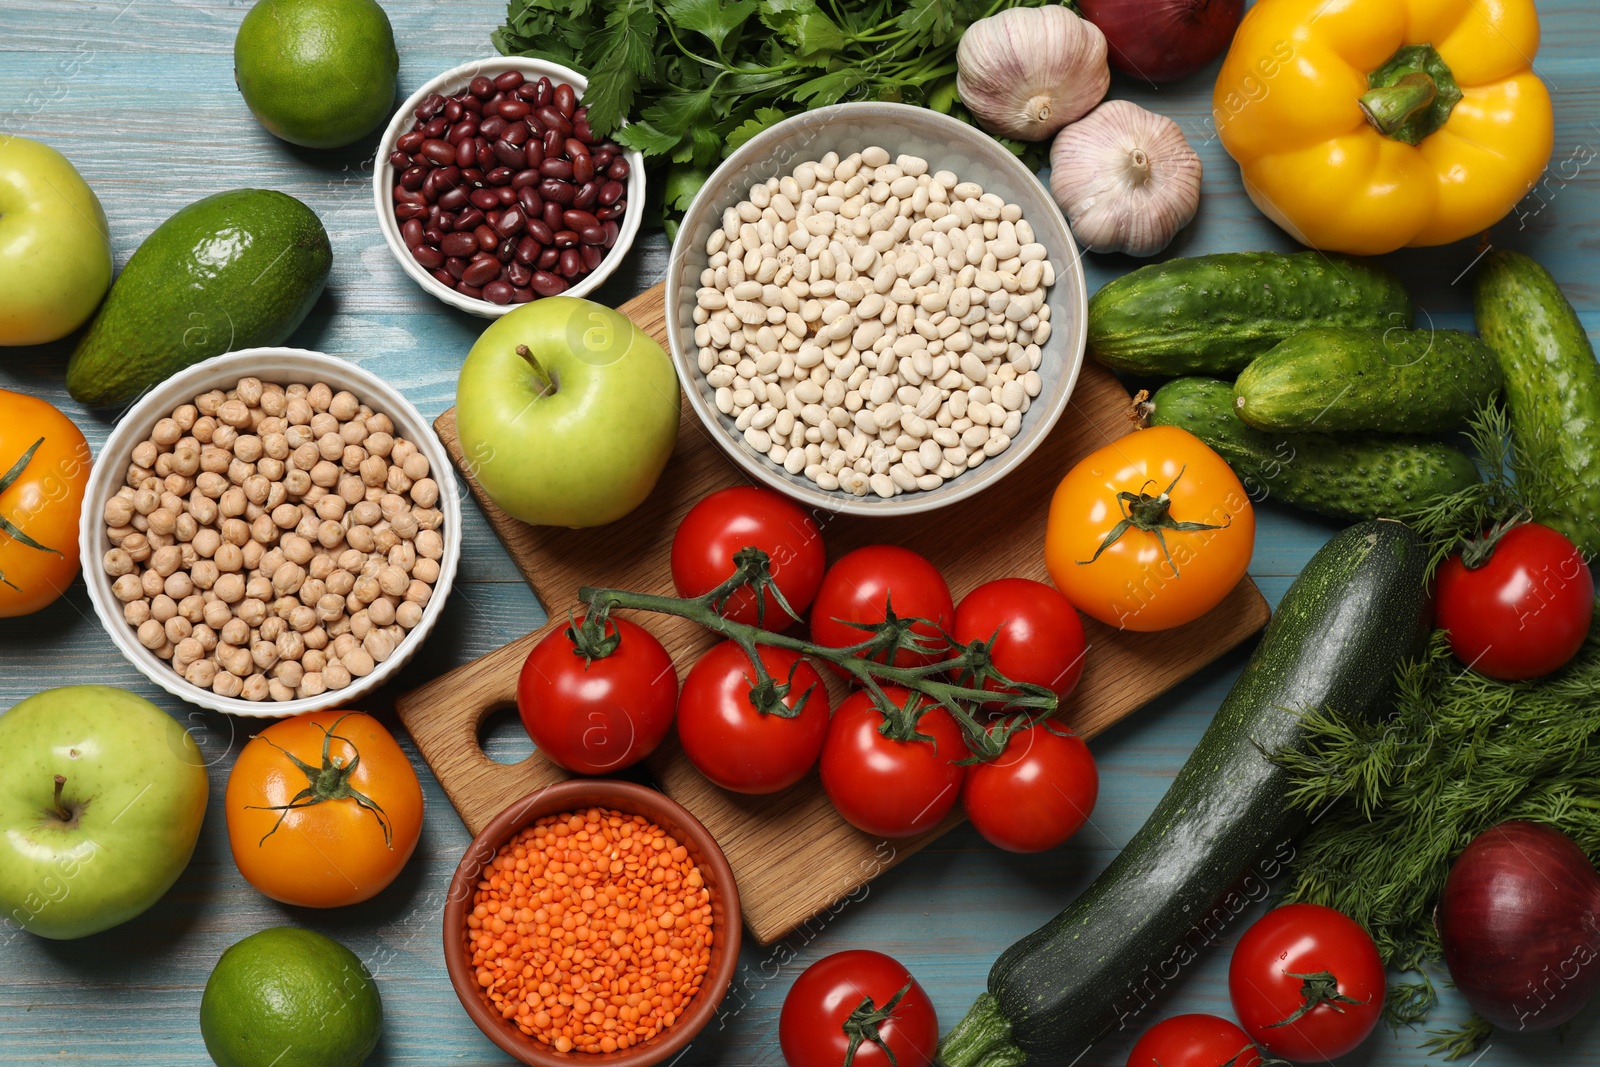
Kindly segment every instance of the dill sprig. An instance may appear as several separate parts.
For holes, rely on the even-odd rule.
[[[1436,631],[1425,653],[1398,673],[1394,716],[1372,724],[1325,709],[1307,712],[1308,746],[1279,756],[1294,778],[1290,802],[1320,814],[1299,850],[1287,899],[1320,903],[1348,914],[1370,931],[1386,964],[1417,973],[1442,957],[1432,914],[1454,857],[1482,830],[1511,818],[1545,823],[1569,835],[1593,860],[1600,852],[1600,683],[1600,629],[1596,630],[1566,669],[1532,682],[1499,682],[1466,669],[1452,656],[1446,635]],[[1421,1023],[1438,1000],[1424,974],[1423,988],[1398,988],[1386,1004],[1386,1018],[1394,1026]],[[1436,1032],[1431,1051],[1459,1055],[1487,1036],[1486,1024],[1474,1019],[1458,1031]]]

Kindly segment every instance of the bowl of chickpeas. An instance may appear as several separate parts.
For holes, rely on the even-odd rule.
[[[412,657],[435,625],[453,583],[460,553],[460,503],[449,457],[421,415],[388,383],[344,359],[295,348],[257,348],[221,355],[183,370],[140,399],[115,426],[93,467],[80,523],[80,545],[90,600],[116,646],[151,682],[191,704],[242,716],[280,717],[351,703],[381,685]]]

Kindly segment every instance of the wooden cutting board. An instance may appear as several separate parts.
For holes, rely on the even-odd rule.
[[[685,401],[677,447],[660,484],[640,508],[615,524],[588,530],[533,527],[506,516],[481,490],[463,459],[452,408],[434,424],[486,516],[554,623],[398,698],[398,713],[454,805],[474,834],[513,800],[567,775],[537,753],[515,766],[492,762],[480,749],[478,727],[497,709],[514,703],[519,669],[532,646],[556,625],[563,625],[580,586],[596,584],[671,595],[669,552],[672,532],[685,512],[708,492],[747,480],[716,446]],[[887,841],[858,832],[836,815],[814,772],[789,790],[762,798],[727,793],[704,780],[671,737],[646,763],[659,787],[694,813],[714,834],[734,870],[748,927],[759,943],[770,943],[859,890],[867,882],[961,821],[959,811],[934,831],[915,838]],[[893,519],[818,515],[830,561],[862,544],[893,543],[913,548],[939,565],[957,601],[976,585],[1001,576],[1022,576],[1048,582],[1041,549],[1049,500],[1060,477],[1081,457],[1131,430],[1128,394],[1110,373],[1092,362],[1084,365],[1068,410],[1047,440],[997,487],[934,513]],[[1089,647],[1083,678],[1061,713],[1067,724],[1090,738],[1258,632],[1269,618],[1269,606],[1247,578],[1215,610],[1186,627],[1150,635],[1118,631],[1086,618]],[[690,622],[663,616],[639,617],[664,644],[682,674],[717,637]],[[665,347],[667,337],[662,287],[658,285],[619,308]],[[842,682],[825,670],[833,700],[842,698]]]

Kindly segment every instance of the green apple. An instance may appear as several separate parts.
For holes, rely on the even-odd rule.
[[[457,427],[469,471],[488,495],[507,514],[536,525],[590,527],[616,521],[642,503],[656,483],[675,445],[680,415],[679,387],[672,363],[662,348],[626,317],[600,303],[560,296],[538,299],[511,311],[485,330],[468,355],[458,380]]]
[[[0,346],[32,345],[57,340],[73,332],[88,319],[106,293],[112,278],[112,258],[106,217],[97,197],[62,153],[42,143],[17,136],[0,134]]]
[[[57,940],[81,937],[116,926],[144,912],[168,890],[190,860],[207,805],[208,785],[205,762],[193,738],[175,720],[147,700],[120,688],[80,684],[44,691],[22,701],[0,717],[0,907],[6,917],[32,933]]]

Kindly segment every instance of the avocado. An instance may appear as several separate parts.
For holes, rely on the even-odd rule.
[[[296,198],[273,190],[237,189],[212,195],[180,210],[156,229],[134,253],[74,351],[66,372],[66,388],[75,399],[94,408],[123,404],[185,367],[224,352],[282,343],[304,319],[326,284],[333,258],[328,236],[317,214]]]

